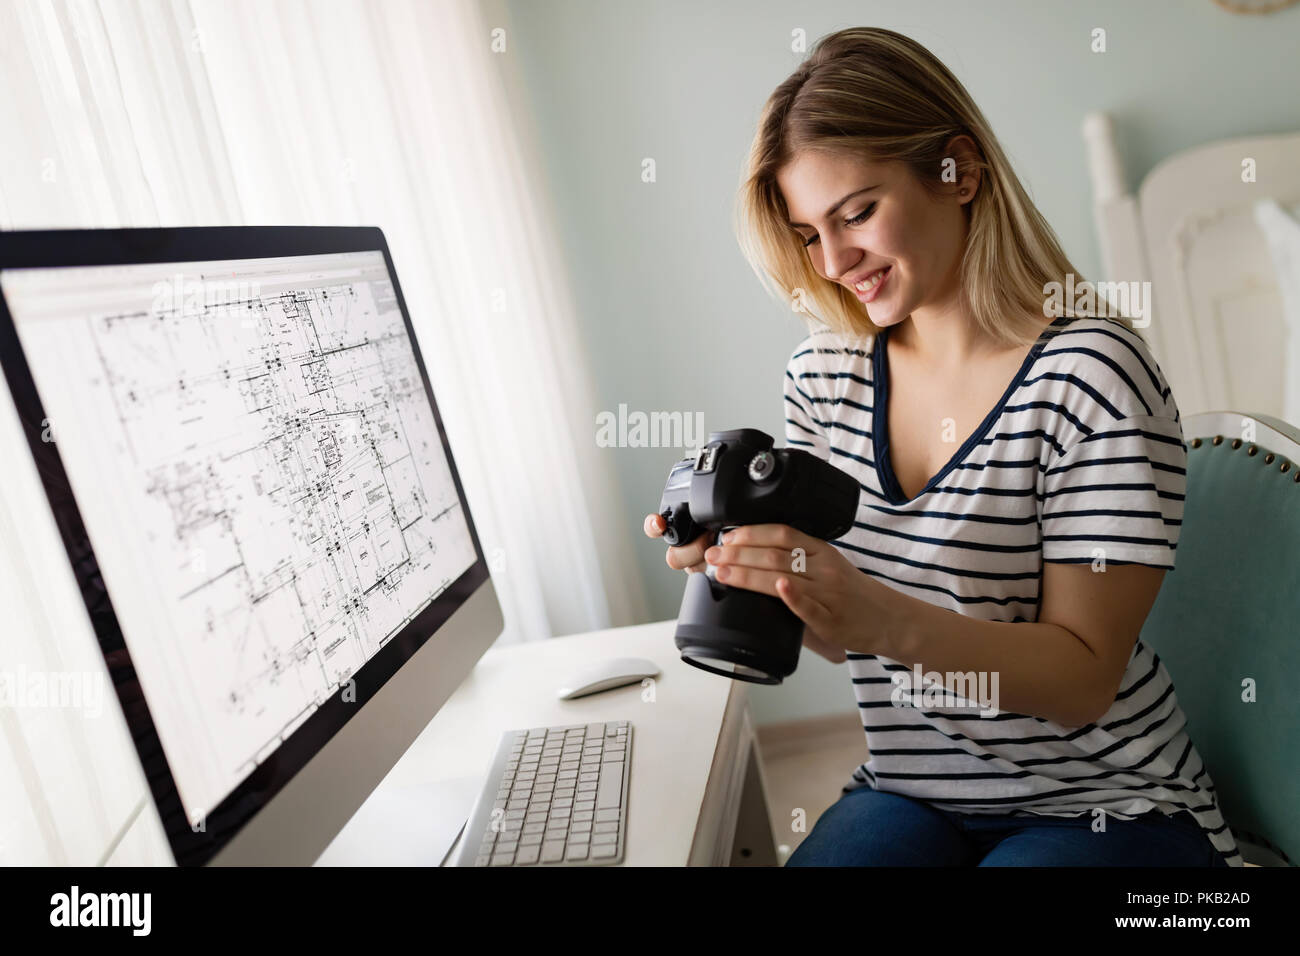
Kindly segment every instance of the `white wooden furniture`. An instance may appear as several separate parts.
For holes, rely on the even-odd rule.
[[[474,670],[371,796],[383,802],[385,789],[411,795],[423,787],[435,792],[441,782],[486,775],[500,735],[510,729],[627,719],[634,729],[624,866],[776,865],[776,853],[744,683],[713,675],[683,663],[673,643],[674,620],[494,648],[485,654]],[[554,691],[587,662],[601,657],[647,657],[662,670],[651,686],[632,685],[569,701],[557,700]],[[371,825],[363,807],[352,820],[366,823],[369,832],[349,843],[402,839],[400,820]],[[453,860],[459,849],[459,839],[448,857]],[[347,864],[336,856],[330,862]]]
[[[1288,334],[1300,335],[1300,329],[1288,331],[1273,265],[1264,237],[1254,219],[1254,204],[1269,197],[1288,210],[1300,203],[1300,133],[1223,140],[1183,151],[1160,162],[1133,191],[1127,184],[1111,118],[1103,113],[1092,113],[1082,123],[1094,191],[1094,208],[1106,281],[1150,282],[1153,302],[1151,325],[1142,329],[1173,390],[1183,418],[1200,412],[1241,409],[1286,420],[1283,398]],[[1243,181],[1243,171],[1253,173],[1254,181]]]

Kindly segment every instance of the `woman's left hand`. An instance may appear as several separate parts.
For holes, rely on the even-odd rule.
[[[711,546],[705,553],[705,561],[716,568],[714,578],[721,583],[777,597],[812,630],[822,642],[856,653],[881,653],[894,605],[890,599],[896,592],[855,567],[831,544],[783,524],[755,524],[731,529],[721,546]]]

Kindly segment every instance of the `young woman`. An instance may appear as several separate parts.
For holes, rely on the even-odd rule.
[[[1165,668],[1137,636],[1174,559],[1184,499],[1186,451],[1176,401],[1143,338],[1103,300],[1082,315],[1053,293],[1084,283],[1019,182],[982,114],[957,79],[921,45],[891,30],[859,28],[828,35],[765,104],[741,194],[740,242],[764,284],[810,318],[810,334],[792,351],[785,377],[786,439],[855,476],[862,487],[859,518],[849,534],[829,544],[777,524],[740,527],[718,545],[702,538],[667,552],[668,565],[694,572],[713,566],[717,581],[779,597],[805,624],[805,645],[836,663],[847,660],[870,753],[786,865],[1243,865]],[[650,515],[645,533],[661,536],[663,519]],[[795,547],[806,555],[802,571],[791,567]]]

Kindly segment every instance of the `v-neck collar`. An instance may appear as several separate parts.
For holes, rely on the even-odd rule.
[[[934,488],[982,441],[993,424],[1000,416],[1011,396],[1019,387],[1045,345],[1071,317],[1060,316],[1044,329],[1025,357],[1019,369],[995,406],[952,457],[925,485],[913,498],[907,498],[896,479],[889,456],[888,415],[889,386],[886,342],[892,327],[886,327],[877,333],[872,349],[873,379],[872,427],[873,455],[878,478],[888,503],[895,505],[907,505],[919,500]]]

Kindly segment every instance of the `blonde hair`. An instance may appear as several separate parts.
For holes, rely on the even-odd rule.
[[[822,38],[799,68],[777,87],[765,104],[741,181],[735,230],[744,254],[767,291],[811,318],[809,330],[819,323],[854,341],[878,332],[866,307],[845,286],[819,276],[799,235],[789,226],[789,213],[775,177],[802,150],[817,150],[869,160],[902,162],[933,196],[942,190],[939,177],[951,138],[964,133],[973,139],[981,156],[958,171],[959,176],[977,168],[982,172],[974,198],[966,205],[969,229],[960,267],[961,290],[979,331],[1007,347],[1034,343],[1043,328],[1028,317],[1044,314],[1047,284],[1073,277],[1076,290],[1084,281],[1062,250],[1054,232],[1024,190],[984,116],[960,82],[933,54],[911,38],[886,29],[861,27],[842,30]],[[1098,294],[1096,308],[1132,329],[1132,324]]]

